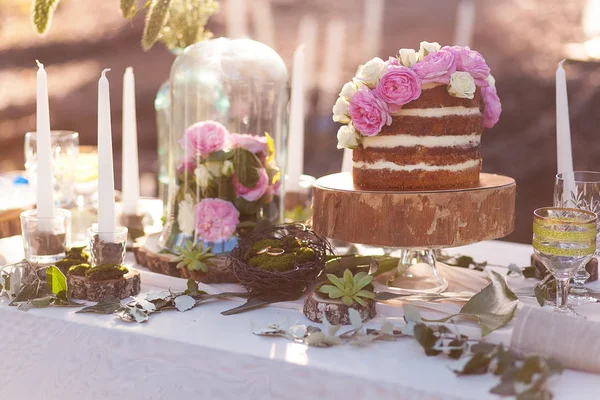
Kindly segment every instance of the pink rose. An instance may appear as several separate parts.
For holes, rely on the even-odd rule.
[[[186,158],[184,158],[180,163],[177,169],[178,173],[180,174],[186,171],[190,172],[194,172],[196,165],[195,161],[193,157]]]
[[[484,103],[483,126],[487,128],[491,128],[498,122],[502,109],[500,100],[497,94],[496,88],[490,85],[490,86],[481,88],[481,91]]]
[[[422,61],[414,64],[412,68],[420,79],[423,84],[432,82],[435,83],[449,84],[451,75],[456,71],[456,60],[454,54],[448,50],[442,49],[437,52],[431,53],[424,57]]]
[[[386,67],[393,66],[401,66],[400,61],[395,57],[389,57],[388,61],[384,64],[386,64]]]
[[[259,199],[264,195],[267,190],[269,181],[267,172],[263,167],[258,170],[259,174],[259,178],[255,186],[251,188],[246,187],[240,183],[237,177],[235,173],[232,180],[234,189],[238,197],[242,197],[244,199],[248,201],[255,201]]]
[[[220,199],[212,198],[208,198],[200,201],[195,207],[195,226],[198,237],[203,240],[209,242],[223,242],[229,239],[235,233],[237,224],[239,223],[239,212],[231,202]]]
[[[205,121],[196,123],[189,127],[185,133],[184,138],[181,139],[180,144],[186,153],[192,151],[203,156],[207,156],[210,153],[222,150],[225,146],[226,141],[229,134],[226,128],[218,122],[214,121]]]
[[[229,137],[230,144],[232,148],[241,148],[249,151],[255,154],[261,153],[268,156],[269,150],[266,137],[262,136],[246,134],[241,134],[231,133]]]
[[[486,80],[490,73],[490,69],[486,63],[483,57],[479,52],[472,50],[468,47],[454,46],[441,48],[452,52],[456,59],[456,69],[459,71],[469,72],[473,78],[477,86],[486,87],[490,84]]]
[[[417,75],[413,70],[404,66],[391,66],[380,80],[375,90],[375,95],[380,99],[386,102],[388,105],[401,106],[418,98],[421,94],[421,84]]]
[[[355,129],[365,136],[373,136],[378,134],[383,126],[391,124],[392,119],[389,113],[387,104],[375,96],[373,92],[364,86],[360,88],[350,101],[349,112]]]

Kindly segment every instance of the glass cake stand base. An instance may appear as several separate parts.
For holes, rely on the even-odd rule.
[[[399,257],[398,267],[393,271],[381,275],[375,284],[381,289],[391,292],[402,294],[440,293],[447,289],[448,283],[446,279],[440,275],[437,269],[435,251],[432,249],[398,249],[390,251],[388,250],[385,254]]]

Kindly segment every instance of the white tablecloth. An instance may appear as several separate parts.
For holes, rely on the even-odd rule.
[[[252,326],[261,326],[284,319],[294,322],[311,323],[295,310],[269,307],[244,314],[224,317],[219,313],[235,305],[231,300],[208,303],[184,313],[171,311],[155,315],[146,324],[127,324],[109,315],[75,314],[73,309],[53,308],[19,311],[0,300],[0,399],[179,399],[364,399],[496,399],[488,391],[498,379],[490,376],[456,377],[449,367],[453,362],[442,357],[426,357],[421,347],[412,339],[375,343],[364,348],[342,347],[326,349],[310,348],[281,339],[257,337],[252,334]],[[600,399],[600,376],[566,370],[561,376],[552,378],[551,387],[556,399]],[[491,263],[529,265],[530,246],[500,242],[486,242],[462,248],[457,251]],[[161,288],[185,289],[185,280],[142,272],[143,291]],[[0,253],[9,261],[20,258],[20,238],[0,239]],[[511,331],[507,329],[495,338],[504,342]]]

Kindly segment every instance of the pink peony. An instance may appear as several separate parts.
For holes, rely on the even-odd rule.
[[[225,146],[229,134],[226,128],[218,122],[214,121],[202,121],[194,124],[188,128],[180,142],[181,147],[188,152],[192,151],[203,156],[207,156],[210,153],[222,150]]]
[[[198,237],[204,241],[211,242],[223,242],[229,239],[235,233],[237,224],[239,223],[239,212],[231,202],[220,199],[212,198],[208,198],[200,201],[195,207],[195,226]]]
[[[483,57],[479,52],[472,50],[468,47],[454,46],[441,48],[444,50],[448,50],[453,53],[456,59],[456,69],[459,71],[469,72],[473,78],[477,86],[486,87],[490,84],[486,80],[490,73],[490,69],[486,63]]]
[[[388,105],[401,106],[418,98],[421,94],[421,84],[417,75],[414,71],[409,68],[402,66],[391,66],[381,79],[378,84],[375,90],[375,95],[380,99],[386,102]]]
[[[241,148],[249,151],[255,154],[261,153],[268,156],[269,150],[266,137],[262,136],[246,134],[241,134],[231,133],[229,137],[230,144],[232,148]]]
[[[269,181],[267,171],[263,168],[259,168],[259,179],[254,187],[250,188],[246,187],[240,183],[237,177],[237,174],[234,174],[232,181],[234,186],[235,191],[238,197],[242,197],[244,199],[248,201],[255,201],[259,199],[264,195],[267,190]]]
[[[420,79],[423,84],[432,82],[435,83],[449,84],[451,75],[456,71],[456,60],[454,54],[448,50],[442,49],[437,52],[428,54],[423,60],[415,64],[412,68]]]
[[[177,169],[178,173],[180,174],[186,171],[190,172],[194,172],[196,165],[195,161],[193,157],[186,158],[184,158],[180,163]]]
[[[373,92],[363,85],[350,100],[349,111],[353,125],[363,136],[374,136],[378,134],[383,126],[391,124],[392,119],[389,113],[387,104],[375,96]]]
[[[386,67],[395,66],[401,66],[400,61],[395,57],[389,57],[388,61],[386,63]]]
[[[496,88],[490,85],[490,86],[481,88],[481,91],[484,103],[483,126],[487,128],[491,128],[498,122],[502,109],[500,100],[497,94]]]

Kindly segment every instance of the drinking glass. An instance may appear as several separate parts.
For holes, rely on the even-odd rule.
[[[51,143],[53,174],[53,186],[55,199],[57,207],[70,208],[75,204],[76,196],[75,186],[76,182],[77,161],[79,149],[79,133],[70,131],[51,131]],[[25,136],[25,168],[29,182],[35,187],[37,183],[37,132],[27,132]]]
[[[568,312],[567,303],[569,288],[569,281],[577,271],[580,268],[590,261],[596,250],[596,237],[598,232],[597,223],[597,216],[593,212],[577,209],[548,207],[550,208],[541,208],[534,211],[533,227],[533,246],[535,254],[549,271],[556,278],[556,304],[555,311]]]
[[[554,207],[573,208],[580,209],[592,212],[598,215],[600,211],[600,172],[580,171],[561,173],[556,176],[554,195]],[[584,287],[584,283],[589,279],[590,275],[587,271],[584,264],[577,272],[573,278],[574,286],[571,290],[569,297],[570,304],[579,305],[590,302],[595,302],[596,300],[588,295],[587,289]],[[600,238],[597,238],[597,245],[600,245]],[[599,248],[597,248],[596,255],[598,255]]]

